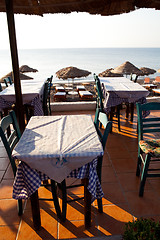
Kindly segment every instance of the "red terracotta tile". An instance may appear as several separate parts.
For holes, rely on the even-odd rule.
[[[137,178],[136,173],[117,173],[117,176],[122,187],[124,191],[137,191],[137,192],[139,191],[140,181],[140,177],[138,177]],[[151,187],[148,181],[147,180],[145,187],[147,189],[151,189]]]
[[[13,171],[12,170],[11,165],[8,166],[10,167],[8,167],[6,172],[4,176],[4,179],[14,179]]]
[[[18,225],[12,225],[8,226],[0,226],[0,239],[3,240],[16,240],[16,236],[18,231]]]
[[[12,194],[13,186],[12,188],[13,184],[13,179],[9,179],[7,180],[3,180],[0,184],[0,199],[7,199],[12,198]]]
[[[112,159],[112,161],[114,168],[117,174],[118,173],[125,173],[127,172],[134,173],[136,172],[137,164],[135,161],[133,161],[131,157],[129,158],[125,158],[121,159],[117,158],[118,159]]]
[[[5,171],[1,171],[0,169],[0,182],[1,182],[5,173]]]
[[[111,163],[109,156],[107,152],[107,146],[103,156],[103,164],[101,165],[106,166],[112,166]]]
[[[91,227],[89,229],[85,229],[84,225],[84,221],[68,221],[68,220],[64,223],[59,224],[59,238],[57,239],[64,239],[81,238],[95,237],[99,236],[99,231],[98,231],[96,223],[93,220],[91,223]]]
[[[9,163],[9,159],[8,158],[4,158],[0,157],[0,170],[6,170],[7,166],[8,168]],[[0,153],[1,153],[1,152],[0,151]]]
[[[112,167],[113,166],[103,166],[102,169],[102,180],[103,184],[105,182],[116,182],[117,180],[115,173]]]
[[[129,221],[133,221],[133,217],[131,213],[129,212],[128,207],[129,206],[121,204],[119,205],[106,206],[103,208],[103,212],[102,214],[98,214],[97,218],[98,220],[98,228],[101,233],[101,235],[107,235],[105,236],[114,235],[121,235],[123,232],[125,223]]]
[[[107,204],[111,204],[126,203],[126,201],[124,197],[124,195],[120,186],[118,182],[116,183],[102,183],[102,188],[104,193],[104,197],[103,197],[102,201],[104,205]]]
[[[3,199],[1,199],[0,202],[0,225],[12,225],[19,224],[20,220],[20,217],[18,216],[17,205],[17,201],[12,199],[7,199],[9,200]]]
[[[20,227],[18,236],[17,240],[25,240],[23,239],[32,240],[37,240],[41,239],[46,240],[57,239],[57,221],[55,218],[55,212],[50,210],[49,212],[45,211],[46,210],[41,209],[41,229],[37,231],[35,231],[33,227],[32,216],[30,211],[27,212],[23,215],[22,220]]]
[[[139,197],[138,192],[125,192],[125,195],[126,197],[131,210],[134,216],[138,217],[142,217],[156,215],[160,213],[159,199],[155,193],[153,193],[155,192],[150,190],[146,190],[144,191],[144,195],[143,197]]]

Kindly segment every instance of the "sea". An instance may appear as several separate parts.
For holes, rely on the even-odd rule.
[[[86,80],[91,81],[93,80],[93,73],[97,74],[104,71],[109,68],[114,68],[118,66],[126,61],[130,62],[139,68],[144,67],[152,68],[156,70],[160,69],[160,48],[58,48],[52,49],[19,49],[18,52],[19,62],[19,66],[23,65],[27,65],[38,70],[38,73],[26,73],[26,75],[33,77],[46,79],[52,75],[53,75],[53,81],[60,81],[56,76],[56,72],[61,69],[65,67],[73,66],[82,69],[90,71],[91,73],[87,78],[75,79],[75,81],[82,80],[82,81]],[[12,67],[10,49],[6,50],[0,50],[0,78],[12,71]],[[156,73],[149,76],[153,78],[160,75],[157,71]]]

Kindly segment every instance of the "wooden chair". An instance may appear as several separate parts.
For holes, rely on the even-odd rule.
[[[51,77],[47,79],[48,85],[48,95],[47,100],[49,112],[50,116],[51,114],[51,103],[50,105],[51,101],[51,93],[50,95],[51,91],[52,83],[53,75],[51,75]]]
[[[63,180],[61,183],[56,183],[56,182],[52,180],[52,191],[55,207],[57,214],[58,217],[63,221],[67,220],[66,219],[67,205],[67,203],[75,201],[79,201],[85,198],[84,197],[77,197],[73,199],[67,199],[67,190],[73,188],[84,186],[83,178],[80,184],[74,184],[67,186],[66,181],[67,180]],[[111,122],[108,121],[106,114],[101,112],[99,108],[97,108],[96,111],[94,123],[99,137],[103,147],[103,151],[105,148],[108,135],[111,129]],[[97,169],[97,174],[99,178],[100,184],[101,182],[101,172],[102,166],[103,156],[102,156],[98,158]],[[103,211],[102,203],[102,199],[97,199],[98,205],[98,211],[102,213]],[[61,195],[60,197],[62,201],[62,207],[60,207],[57,191],[58,188],[61,193]],[[101,131],[99,127],[100,126],[100,122],[104,128],[104,129],[102,134]]]
[[[101,109],[102,112],[105,112],[104,109],[103,101],[104,99],[103,95],[100,81],[98,77],[98,76],[95,75],[94,77],[95,77],[96,86],[98,98],[97,99],[97,107]],[[118,128],[119,132],[121,130],[120,127],[120,111],[121,105],[119,105],[116,107],[116,111],[115,112],[115,107],[111,107],[111,111],[109,117],[109,118],[112,123],[113,119],[113,115],[116,114],[118,122]]]
[[[6,116],[2,118],[0,125],[0,136],[6,150],[12,169],[15,178],[17,168],[16,165],[15,161],[12,157],[12,152],[15,146],[19,140],[21,136],[20,130],[18,125],[14,111],[10,111],[9,115]],[[18,200],[18,215],[22,215],[23,211],[22,208],[22,200]],[[8,128],[12,129],[11,130],[10,134],[8,136]]]
[[[13,83],[10,77],[6,77],[8,78],[4,78],[4,82],[6,86],[7,88],[9,83],[11,86]]]
[[[46,81],[44,86],[43,97],[42,105],[44,114],[44,116],[48,116],[49,111],[48,98],[48,82]]]
[[[151,177],[160,177],[160,169],[156,168],[152,168],[153,163],[160,161],[160,137],[156,138],[154,134],[156,133],[160,133],[160,117],[158,117],[153,117],[152,113],[150,117],[144,118],[143,117],[143,112],[146,111],[150,111],[154,110],[159,111],[159,116],[160,116],[160,102],[149,102],[151,103],[142,104],[138,103],[136,104],[137,108],[138,124],[138,158],[136,174],[138,176],[139,176],[141,172],[141,179],[139,192],[139,196],[141,197],[143,196],[146,179],[146,178]],[[146,133],[148,135],[148,139],[146,135]],[[143,167],[141,166],[143,163]]]

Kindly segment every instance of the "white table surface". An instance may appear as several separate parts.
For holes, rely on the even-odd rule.
[[[45,81],[46,80],[39,81],[41,80],[36,80],[32,79],[34,80],[22,80],[21,82],[21,86],[23,98],[23,102],[24,104],[30,102],[37,96],[41,96],[43,93],[43,88]],[[1,97],[6,101],[10,102],[14,102],[15,100],[15,93],[14,84],[11,85],[3,90],[4,91],[0,92],[0,97]]]
[[[122,99],[128,99],[128,102],[133,102],[143,97],[147,97],[149,95],[149,91],[142,86],[138,83],[134,83],[134,82],[124,77],[116,77],[114,78],[108,77],[104,78],[99,78],[104,87],[104,90],[110,94],[115,93],[116,93],[117,96]]]
[[[91,115],[64,115],[62,116],[35,116],[31,118],[18,144],[12,153],[14,157],[23,161],[28,164],[31,168],[36,169],[47,175],[52,179],[58,182],[62,181],[68,176],[71,171],[80,167],[91,161],[98,156],[103,154],[103,149],[98,137]]]

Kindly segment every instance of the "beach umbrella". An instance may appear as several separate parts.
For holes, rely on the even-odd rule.
[[[133,74],[139,75],[141,74],[141,70],[134,65],[128,61],[124,62],[124,63],[117,67],[112,70],[111,71],[111,72],[116,73],[124,74],[128,75]]]
[[[80,68],[70,66],[70,67],[63,68],[56,72],[56,76],[59,78],[65,79],[72,78],[72,79],[77,78],[85,77],[89,75],[90,74],[92,73],[86,70],[78,69]]]
[[[99,77],[123,77],[123,74],[110,72],[114,69],[113,68],[109,68],[111,69],[108,69],[104,71],[103,72],[98,74]]]
[[[27,65],[22,65],[19,69],[19,70],[21,73],[30,72],[38,72],[38,70],[30,67]]]
[[[143,76],[148,75],[156,73],[156,70],[149,68],[145,67],[141,67],[140,69],[142,73],[138,75]]]
[[[22,73],[19,73],[20,79],[21,80],[28,80],[33,79],[33,78],[26,75]],[[0,82],[3,82],[4,78],[10,77],[13,82],[14,82],[13,77],[13,72],[11,72],[7,74],[0,79]]]

